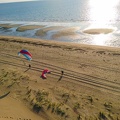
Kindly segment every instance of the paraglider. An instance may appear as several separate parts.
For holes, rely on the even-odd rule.
[[[32,60],[32,54],[27,50],[24,49],[19,52],[18,53],[19,57],[21,53],[28,61]],[[29,63],[29,68],[30,70],[31,66]],[[25,62],[23,60],[24,64],[25,66]]]
[[[32,54],[27,50],[20,50],[22,51],[18,52],[19,57],[21,53],[23,56],[25,56],[26,59],[30,61],[31,59],[32,61]]]
[[[44,69],[42,72],[41,78],[46,79],[46,73],[50,73],[52,72],[47,69]]]

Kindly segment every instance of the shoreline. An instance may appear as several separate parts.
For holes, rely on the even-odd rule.
[[[39,45],[43,45],[43,47],[45,42],[45,47],[47,43],[51,45],[53,44],[57,44],[60,48],[60,45],[62,45],[74,47],[83,47],[81,46],[88,48],[86,47],[91,48],[99,48],[104,49],[104,48],[109,50],[110,48],[111,50],[114,49],[112,50],[116,49],[120,49],[119,47],[109,46],[95,45],[88,44],[76,43],[66,42],[51,40],[47,40],[40,38],[31,38],[27,37],[13,36],[0,35],[0,40],[2,41],[6,40],[4,41],[15,42],[19,42],[24,43],[35,44],[36,42],[36,46],[38,44]],[[21,38],[22,41],[20,41]],[[54,45],[53,46],[54,48]]]
[[[96,45],[104,46],[119,47],[120,45],[118,39],[116,35],[118,34],[117,31],[118,31],[117,28],[113,27],[109,28],[111,27],[104,26],[100,28],[101,27],[91,27],[90,29],[89,25],[85,25],[81,23],[77,24],[70,24],[72,25],[65,23],[67,24],[55,23],[52,25],[53,24],[43,23],[40,24],[36,23],[22,23],[20,24],[19,22],[15,24],[16,23],[12,23],[8,22],[9,23],[1,23],[0,26],[0,35],[22,37],[30,38],[45,39],[49,41],[50,40],[58,41],[62,42],[83,44]]]
[[[101,118],[102,120],[101,114],[103,114],[108,120],[112,115],[112,119],[116,119],[120,117],[119,109],[120,99],[120,61],[120,48],[112,47],[90,45],[71,43],[44,40],[42,39],[37,39],[20,37],[10,36],[0,36],[0,56],[1,54],[0,63],[0,78],[1,82],[0,87],[0,94],[3,95],[9,91],[10,91],[10,94],[1,100],[0,104],[2,111],[0,111],[0,118],[6,119],[10,120],[12,118],[13,120],[20,119],[26,119],[37,120],[39,119],[44,120],[48,119],[53,120],[59,120],[63,119],[72,120],[80,118],[89,120],[91,118],[94,120]],[[23,56],[18,57],[17,53],[22,49],[28,49],[32,54],[32,59],[30,62],[26,61]],[[48,68],[51,72],[51,74],[47,74],[47,79],[43,80],[40,76],[43,69]],[[37,113],[32,107],[37,104],[40,108],[41,104],[42,106],[41,110]],[[40,102],[38,97],[38,92],[42,97]],[[32,65],[31,69],[28,69],[29,62]],[[65,75],[61,76],[61,73],[62,69]],[[17,106],[17,109],[11,106],[11,102],[13,106]],[[24,60],[26,64],[24,66],[23,61]],[[59,106],[59,115],[57,111]],[[22,111],[24,108],[24,112]]]

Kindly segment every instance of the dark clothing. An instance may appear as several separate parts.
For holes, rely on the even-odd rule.
[[[31,68],[31,65],[29,63],[29,68]]]
[[[61,71],[62,76],[64,73],[64,71]]]

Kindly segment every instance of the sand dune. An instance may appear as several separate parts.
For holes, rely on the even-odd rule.
[[[120,107],[119,109],[120,101],[120,48],[107,47],[97,46],[93,46],[77,44],[65,43],[26,38],[18,37],[14,37],[0,36],[0,95],[3,95],[9,91],[10,91],[10,94],[0,100],[0,120],[58,120],[86,120],[104,120],[102,119],[111,120],[119,120],[120,116]],[[17,53],[22,49],[28,49],[32,54],[32,61],[28,61],[22,56],[18,57]],[[44,80],[40,77],[42,72],[46,68],[51,71],[51,74],[46,74],[48,78]],[[29,70],[28,64],[32,66]],[[62,76],[61,71],[65,71]]]

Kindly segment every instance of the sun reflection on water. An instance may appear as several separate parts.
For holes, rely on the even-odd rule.
[[[92,40],[92,44],[97,45],[104,46],[106,42],[106,41],[109,37],[109,35],[101,34],[97,35],[96,34]]]
[[[115,22],[117,19],[118,15],[118,11],[117,7],[119,6],[120,0],[89,0],[89,16],[90,20],[94,20],[94,21],[90,23],[89,30],[88,32],[90,33],[94,32],[92,30],[93,28],[95,33],[99,33],[99,34],[92,35],[92,43],[96,45],[100,45],[104,46],[107,41],[108,39],[109,41],[110,35],[108,34],[111,34],[114,30],[118,29],[111,26],[111,22]],[[111,31],[111,33],[105,34],[101,34],[104,33],[103,30],[108,31],[109,27],[112,30],[113,27],[113,31]],[[96,29],[96,32],[95,31]]]
[[[91,20],[95,20],[95,21],[104,23],[110,21],[116,20],[117,14],[117,6],[118,6],[120,1],[118,0],[89,0],[90,11],[89,15],[91,16],[89,16]]]

